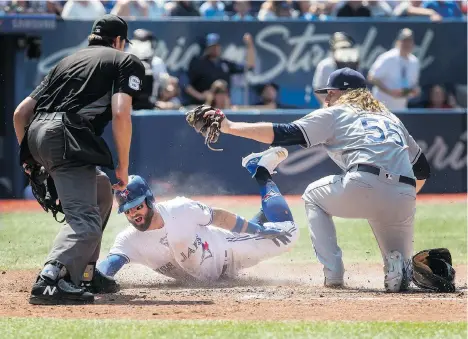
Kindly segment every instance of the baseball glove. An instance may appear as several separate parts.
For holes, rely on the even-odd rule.
[[[221,123],[224,120],[225,116],[223,112],[208,105],[202,105],[194,108],[186,113],[186,120],[188,124],[196,130],[196,132],[202,134],[205,138],[205,143],[210,150],[217,151],[221,151],[224,149],[216,149],[211,147],[210,144],[217,142],[221,133],[220,131]],[[211,110],[216,111],[215,115],[204,118],[204,114]]]
[[[452,265],[452,259],[450,251],[445,248],[435,248],[421,251],[412,257],[413,268],[413,283],[420,288],[440,292],[455,292],[455,271]]]
[[[57,213],[64,213],[62,208],[61,203],[58,199],[58,196],[54,182],[51,176],[45,171],[44,167],[37,164],[32,165],[28,164],[23,167],[25,173],[29,180],[33,194],[36,199],[43,209],[47,212],[51,211],[55,220],[60,223],[63,223],[65,220],[65,216],[60,222],[57,218]]]

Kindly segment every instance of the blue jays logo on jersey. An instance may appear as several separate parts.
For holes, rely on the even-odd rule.
[[[200,265],[202,265],[205,260],[213,257],[211,250],[209,248],[209,244],[205,241],[202,245],[202,255]]]
[[[188,259],[193,255],[201,248],[202,252],[201,255],[201,259],[200,266],[206,259],[214,257],[209,247],[209,244],[205,241],[204,243],[202,240],[197,234],[194,241],[187,249],[187,255],[185,252],[181,252],[181,262],[185,262]]]
[[[275,191],[272,189],[266,193],[263,197],[263,201],[267,201],[271,198],[276,196],[280,196],[280,193]]]
[[[181,258],[182,256],[181,262],[184,262],[192,256],[197,251],[199,247],[203,245],[203,243],[201,239],[197,234],[194,241],[187,249],[187,254],[186,254],[183,252],[181,252]]]

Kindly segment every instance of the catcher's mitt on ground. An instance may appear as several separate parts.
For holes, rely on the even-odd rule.
[[[452,266],[452,262],[451,255],[448,249],[444,248],[438,248],[436,249],[424,250],[413,256],[413,281],[415,285],[423,289],[426,289],[438,292],[455,292],[455,271]]]
[[[62,223],[65,221],[65,216],[60,222],[57,218],[57,213],[59,212],[63,214],[63,210],[60,201],[58,201],[58,196],[53,179],[45,170],[44,167],[37,164],[32,165],[25,165],[23,168],[25,173],[29,180],[31,186],[32,192],[34,196],[38,202],[46,212],[51,211],[56,221]]]
[[[194,108],[186,113],[186,120],[188,124],[196,130],[196,132],[202,134],[205,138],[205,143],[209,149],[216,151],[221,151],[224,149],[215,149],[210,146],[211,143],[215,143],[218,141],[220,134],[221,122],[224,120],[225,116],[223,112],[208,105],[202,105]],[[204,114],[207,112],[212,110],[215,111],[215,115],[204,118]]]

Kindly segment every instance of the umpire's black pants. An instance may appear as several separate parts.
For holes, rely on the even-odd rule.
[[[61,120],[54,120],[53,114],[46,118],[37,118],[30,125],[27,139],[30,152],[35,160],[44,166],[53,179],[60,199],[67,222],[63,225],[54,241],[52,249],[48,256],[47,261],[55,260],[65,265],[74,283],[78,285],[82,279],[83,273],[88,263],[97,261],[99,254],[103,230],[111,213],[113,200],[111,184],[105,173],[97,169],[96,166],[63,159],[65,147],[63,126]]]

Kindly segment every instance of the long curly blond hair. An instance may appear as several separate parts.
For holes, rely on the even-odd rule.
[[[372,94],[368,89],[361,88],[359,89],[354,89],[346,90],[333,105],[348,105],[356,107],[368,113],[380,114],[385,115],[392,115],[392,114],[385,105],[378,100],[374,98]]]

